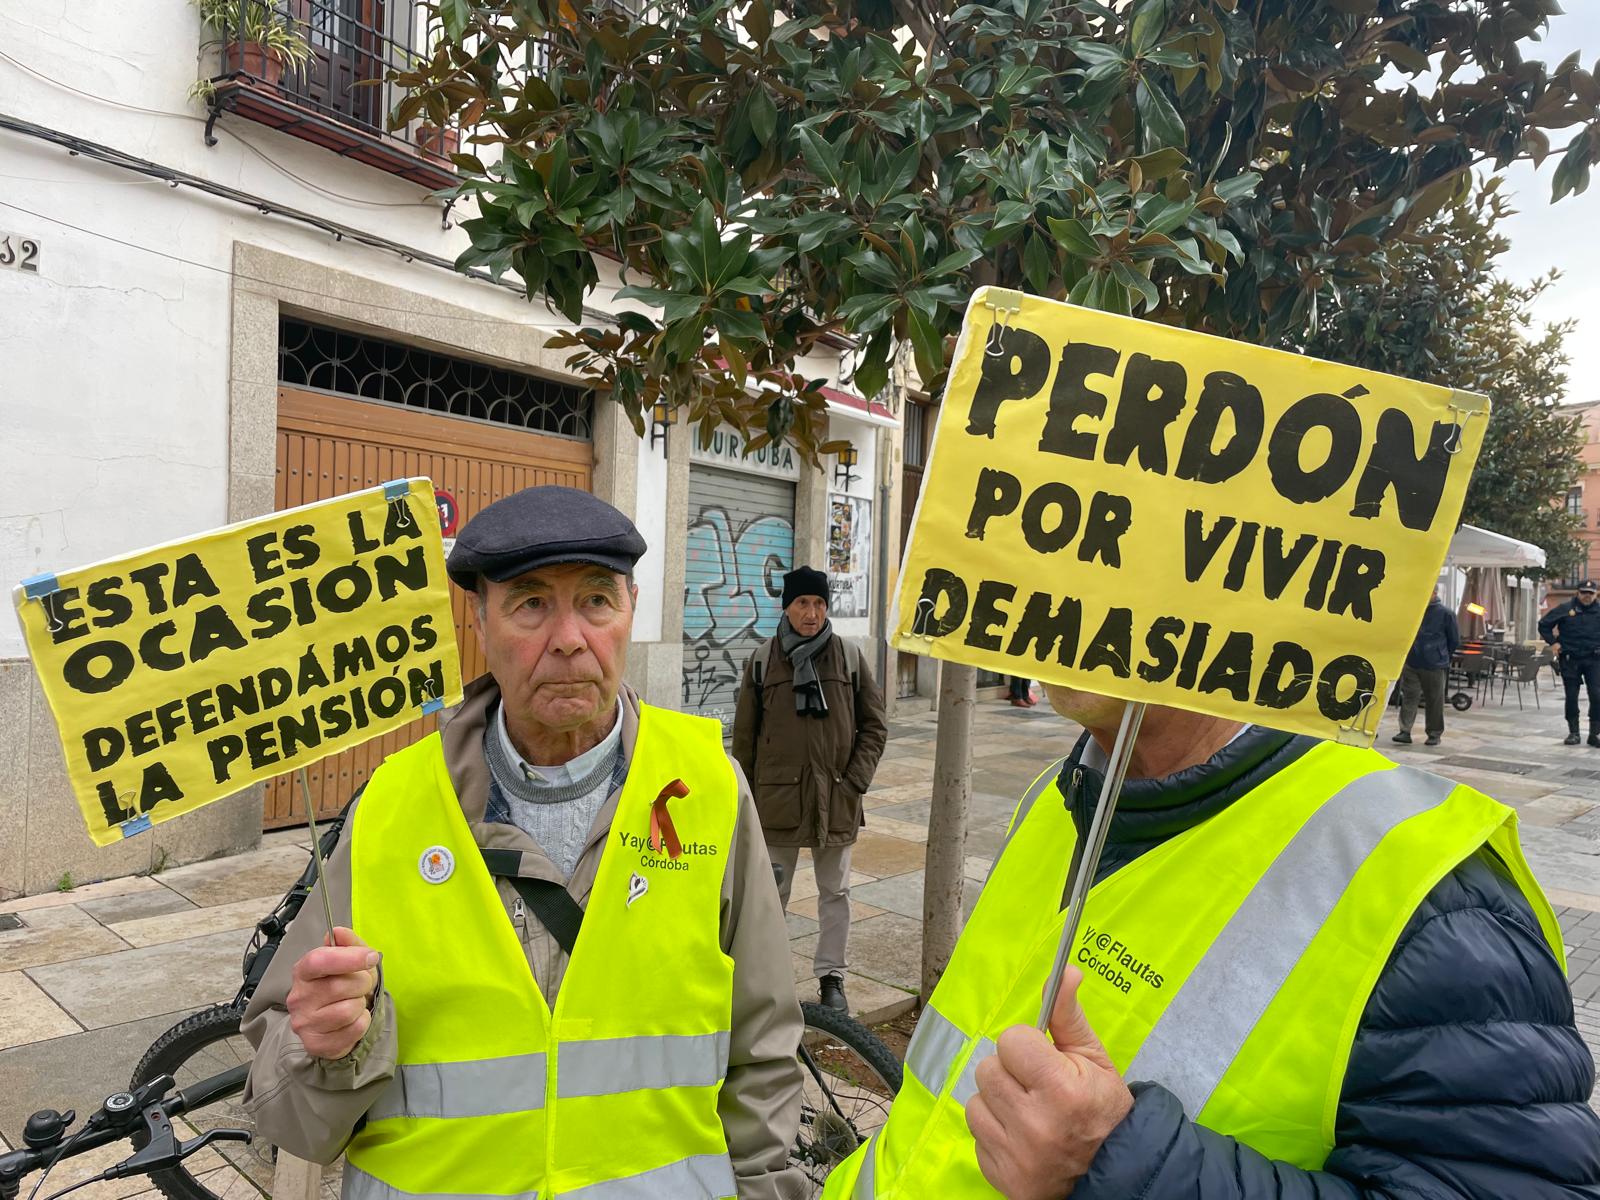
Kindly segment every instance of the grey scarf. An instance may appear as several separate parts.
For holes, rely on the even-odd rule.
[[[803,716],[826,717],[828,709],[823,690],[814,665],[815,658],[825,649],[832,637],[831,621],[825,621],[820,631],[810,638],[805,638],[793,629],[786,615],[780,619],[777,636],[780,648],[790,663],[793,671],[793,688],[797,713]]]

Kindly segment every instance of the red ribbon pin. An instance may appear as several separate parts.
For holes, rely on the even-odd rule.
[[[670,798],[683,798],[689,796],[689,787],[680,779],[675,779],[661,789],[651,806],[650,821],[649,846],[653,852],[660,853],[664,843],[668,859],[675,860],[682,855],[682,847],[667,806]]]

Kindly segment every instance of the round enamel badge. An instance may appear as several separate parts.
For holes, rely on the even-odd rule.
[[[419,869],[423,878],[430,883],[439,884],[450,878],[454,869],[454,860],[450,851],[442,845],[435,845],[424,851],[419,860]]]

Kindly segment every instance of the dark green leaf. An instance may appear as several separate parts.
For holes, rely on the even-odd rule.
[[[1141,78],[1136,86],[1135,105],[1140,121],[1143,153],[1150,153],[1166,147],[1173,147],[1183,150],[1186,146],[1186,136],[1183,124],[1171,102],[1160,88],[1147,79]]]
[[[1142,308],[1153,309],[1160,304],[1160,294],[1151,281],[1138,271],[1120,261],[1112,264],[1112,271],[1115,279],[1123,285],[1130,295],[1136,295],[1143,301]]]
[[[752,130],[758,141],[765,145],[771,141],[775,132],[778,114],[774,102],[764,89],[758,87],[751,96],[749,115]]]
[[[1070,218],[1049,217],[1048,226],[1055,239],[1071,254],[1080,258],[1094,258],[1100,255],[1102,249],[1080,221]]]
[[[1024,276],[1029,284],[1036,293],[1042,293],[1046,291],[1051,272],[1052,260],[1043,238],[1034,233],[1030,233],[1025,240],[1022,262]]]

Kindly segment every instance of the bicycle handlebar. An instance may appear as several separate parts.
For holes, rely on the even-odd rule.
[[[188,1141],[177,1138],[171,1119],[242,1090],[249,1066],[244,1064],[166,1096],[174,1081],[170,1075],[162,1075],[134,1092],[115,1092],[73,1133],[66,1132],[77,1115],[71,1110],[63,1114],[50,1109],[38,1111],[27,1121],[23,1148],[0,1155],[0,1200],[16,1200],[22,1179],[35,1170],[52,1169],[57,1163],[144,1131],[148,1141],[131,1156],[103,1172],[99,1178],[107,1180],[166,1169],[215,1141],[251,1141],[251,1133],[241,1129],[211,1129]]]

